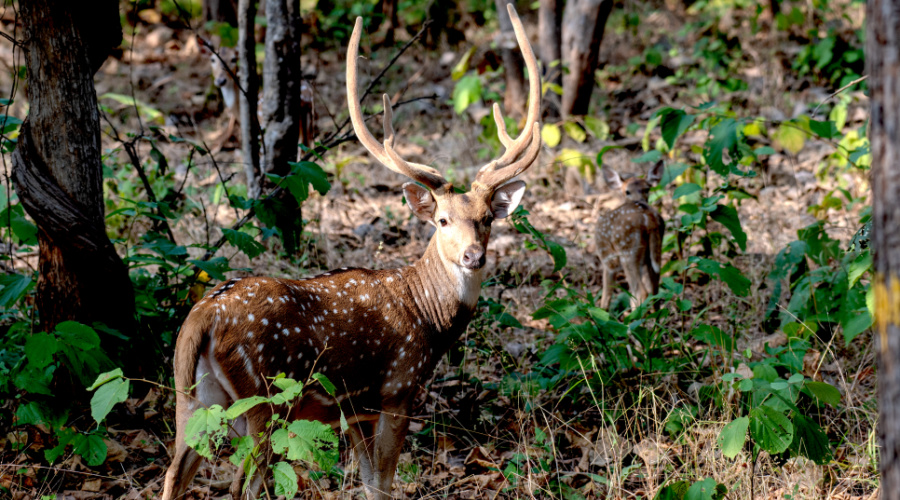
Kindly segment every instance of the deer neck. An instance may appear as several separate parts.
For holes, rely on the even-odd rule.
[[[412,280],[409,281],[410,291],[424,318],[433,325],[436,332],[451,337],[450,342],[463,333],[474,311],[480,292],[484,272],[483,268],[475,271],[464,270],[442,257],[436,238],[432,238],[422,257],[409,267]]]

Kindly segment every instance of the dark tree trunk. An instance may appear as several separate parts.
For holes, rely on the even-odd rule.
[[[598,64],[601,43],[603,38],[605,26],[613,5],[613,0],[569,0],[566,5],[562,25],[562,55],[567,71],[563,78],[562,115],[567,116],[587,114],[594,85],[594,73]]]
[[[384,45],[393,45],[395,41],[395,29],[399,26],[398,13],[398,0],[380,0],[376,12],[380,13],[383,17],[379,21],[379,26],[372,28],[377,30],[383,26],[385,31]]]
[[[242,151],[249,197],[254,198],[258,197],[260,192],[260,158],[258,138],[259,134],[259,125],[257,111],[257,98],[259,91],[259,79],[256,72],[255,37],[255,25],[256,5],[253,0],[239,0],[238,7],[238,17],[239,39],[238,43],[240,88],[242,89],[239,96]]]
[[[878,402],[879,416],[878,429],[880,445],[881,499],[886,500],[900,500],[900,110],[900,0],[869,0],[867,7],[866,61],[870,92],[870,135],[872,158],[873,222],[872,234],[875,274],[876,356],[878,376]]]
[[[84,9],[66,0],[31,0],[20,3],[24,33],[25,60],[30,111],[19,137],[18,146],[13,155],[13,177],[18,195],[29,215],[36,221],[39,231],[39,274],[36,302],[43,329],[50,331],[61,321],[74,320],[88,324],[99,321],[128,335],[134,334],[134,302],[132,285],[126,268],[105,233],[101,159],[100,118],[92,76],[113,48],[122,41],[116,0],[104,0],[90,9]]]
[[[562,82],[561,47],[561,27],[563,7],[563,0],[542,0],[539,7],[539,52],[543,67],[543,81],[561,86]],[[544,96],[544,101],[547,105],[546,116],[550,118],[558,118],[560,104],[559,97],[556,93],[548,92]]]
[[[298,3],[287,0],[268,0],[266,15],[267,19],[266,54],[264,69],[263,120],[267,124],[264,136],[265,152],[264,171],[284,176],[291,170],[288,162],[296,161],[300,135],[301,115],[301,95],[302,77],[300,40],[302,27],[302,22]],[[275,201],[278,206],[274,211],[277,225],[281,231],[286,251],[292,254],[298,249],[302,232],[302,209],[288,190],[283,190]]]
[[[524,116],[527,103],[527,96],[524,77],[524,62],[521,57],[510,18],[505,5],[516,2],[512,0],[495,0],[501,31],[498,41],[501,51],[506,78],[506,90],[504,98],[504,108],[508,116],[519,117]]]
[[[233,26],[237,26],[237,4],[236,0],[204,0],[203,5],[204,20],[209,21],[225,22]]]

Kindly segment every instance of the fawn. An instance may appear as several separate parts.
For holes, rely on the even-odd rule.
[[[508,8],[529,73],[529,98],[526,124],[521,135],[512,140],[501,126],[499,135],[506,152],[479,170],[468,192],[458,194],[436,169],[404,160],[396,151],[389,96],[384,96],[383,144],[367,130],[358,94],[357,57],[363,19],[357,18],[347,52],[347,97],[352,125],[361,143],[382,165],[413,180],[402,187],[408,206],[417,217],[437,228],[422,257],[412,265],[392,270],[342,269],[306,279],[255,278],[231,279],[217,286],[193,307],[181,329],[175,346],[176,422],[175,455],[165,477],[163,500],[172,500],[183,495],[200,465],[200,456],[185,444],[186,425],[195,409],[266,393],[266,377],[282,373],[306,378],[313,370],[324,374],[337,385],[338,395],[333,399],[318,386],[309,386],[289,418],[314,419],[338,427],[341,410],[347,417],[350,439],[368,499],[390,499],[392,482],[416,394],[432,374],[438,362],[466,328],[474,312],[485,271],[487,245],[493,220],[507,217],[521,201],[526,183],[513,179],[533,164],[540,153],[540,77],[535,56],[512,4]],[[239,425],[254,437],[264,430],[274,410],[261,404],[244,415]],[[267,466],[264,462],[250,482],[245,498],[257,498]],[[240,471],[231,486],[234,499],[240,496]],[[494,105],[494,119],[503,124],[498,105]]]
[[[218,50],[218,56],[201,44],[210,57],[210,66],[213,83],[221,92],[228,115],[228,123],[215,150],[220,150],[233,135],[240,116],[239,105],[239,95],[240,89],[236,80],[238,64],[237,51],[233,48],[221,46]],[[302,80],[299,88],[300,124],[300,142],[311,149],[314,145],[316,115],[315,108],[314,93],[312,87],[306,80]],[[257,117],[261,128],[265,128],[265,123],[262,102],[262,93],[258,96]]]
[[[631,293],[631,305],[634,309],[650,296],[658,292],[660,275],[662,247],[665,223],[660,215],[648,202],[649,191],[662,178],[663,164],[661,160],[651,170],[646,179],[637,177],[622,180],[616,171],[606,166],[602,168],[603,179],[610,188],[620,190],[626,197],[625,203],[615,209],[600,215],[597,220],[595,237],[597,249],[603,268],[601,307],[607,309],[610,303],[615,270],[620,266],[623,270]]]

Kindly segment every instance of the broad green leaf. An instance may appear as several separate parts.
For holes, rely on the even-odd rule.
[[[332,382],[324,375],[317,372],[312,375],[312,378],[320,383],[327,393],[333,397],[334,397],[336,392],[336,388]]]
[[[567,135],[578,143],[582,143],[586,140],[587,136],[585,130],[581,126],[574,122],[567,121],[562,125]]]
[[[287,429],[279,429],[273,432],[271,439],[273,450],[277,453],[285,455],[289,460],[303,460],[317,463],[323,470],[328,470],[337,460],[337,449],[338,439],[330,426],[318,421],[297,420],[291,423]]]
[[[599,140],[607,140],[610,133],[610,126],[604,121],[602,119],[591,116],[586,116],[583,118],[585,127],[590,131],[593,136]]]
[[[234,453],[229,457],[229,461],[234,465],[238,467],[243,467],[243,462],[252,452],[255,446],[253,436],[240,436],[238,437],[232,438],[231,443]]]
[[[58,349],[58,342],[56,338],[45,332],[38,332],[27,339],[25,346],[25,353],[29,363],[38,369],[42,369],[51,363],[54,355]]]
[[[841,395],[837,388],[828,383],[813,381],[806,381],[804,387],[818,399],[823,402],[835,407],[839,406],[841,399]]]
[[[127,398],[130,384],[127,379],[120,378],[116,378],[98,387],[91,399],[91,414],[93,419],[98,423],[102,422],[116,403],[124,402]]]
[[[65,321],[57,325],[55,332],[59,339],[63,343],[75,348],[86,351],[99,347],[100,343],[100,339],[95,330],[89,326],[80,323],[75,321]]]
[[[655,500],[683,500],[691,484],[689,481],[681,480],[667,485],[660,489],[654,499]]]
[[[717,440],[724,456],[730,459],[735,458],[742,450],[747,438],[747,433],[749,426],[749,417],[740,417],[727,424],[721,431]]]
[[[240,399],[230,406],[226,412],[226,416],[229,420],[233,420],[258,405],[269,401],[266,397],[257,395],[246,398]]]
[[[724,205],[717,205],[715,209],[710,213],[710,217],[714,220],[720,223],[727,228],[742,251],[746,251],[747,236],[742,227],[736,209],[730,206]]]
[[[832,453],[829,439],[822,429],[816,422],[797,412],[793,415],[794,435],[790,447],[791,454],[795,456],[805,456],[814,462],[818,465],[823,465],[829,462],[832,458]]]
[[[716,346],[727,352],[734,351],[734,341],[733,337],[713,325],[703,323],[691,331],[691,337],[702,341],[712,346]]]
[[[695,116],[686,114],[683,110],[678,110],[670,108],[665,108],[658,113],[661,117],[660,124],[663,138],[670,150],[674,147],[676,139],[682,135],[692,124]]]
[[[700,186],[694,183],[684,183],[676,188],[672,195],[672,199],[677,199],[697,192],[701,190]]]
[[[863,275],[872,268],[873,261],[871,252],[865,252],[856,257],[850,264],[848,270],[848,275],[849,287],[853,287],[862,276]]]
[[[33,279],[28,275],[11,273],[0,276],[0,286],[3,286],[0,290],[0,309],[10,309],[23,297],[34,284]]]
[[[470,74],[461,78],[457,83],[453,90],[452,99],[454,105],[454,109],[457,114],[461,114],[472,104],[481,99],[482,92],[481,79],[476,75]]]
[[[475,52],[477,47],[473,45],[465,52],[463,56],[451,71],[451,76],[454,81],[459,80],[467,72],[469,68],[469,64],[472,56]]]
[[[834,122],[830,121],[824,121],[810,120],[809,123],[810,128],[813,133],[818,136],[825,139],[832,139],[841,136]]]
[[[297,202],[301,204],[309,198],[309,185],[312,185],[314,189],[322,195],[326,194],[330,189],[331,186],[327,178],[327,174],[315,163],[307,161],[289,162],[292,172],[283,178],[273,174],[267,174],[274,182],[279,182],[291,192]]]
[[[114,93],[106,93],[99,96],[98,99],[111,99],[125,106],[136,108],[140,114],[144,115],[145,118],[161,124],[163,123],[163,116],[160,111],[140,101],[136,100],[130,96]]]
[[[541,134],[543,143],[549,148],[553,148],[560,144],[562,135],[559,126],[554,124],[546,123],[542,125]]]
[[[199,454],[203,457],[212,460],[214,456],[214,448],[218,448],[226,437],[228,430],[225,410],[219,405],[213,405],[208,408],[199,408],[195,410],[193,415],[188,421],[185,431],[185,442]]]
[[[123,372],[121,368],[117,368],[107,372],[102,373],[98,376],[93,384],[86,389],[92,391],[98,387],[112,380],[124,377]]]
[[[800,128],[797,123],[787,122],[779,126],[775,133],[774,138],[777,144],[791,153],[796,155],[803,148],[807,134]]]
[[[684,497],[684,500],[719,500],[723,499],[728,489],[716,482],[713,478],[706,478],[691,485]]]
[[[599,167],[603,165],[603,157],[609,150],[622,148],[624,146],[616,145],[607,145],[602,148],[596,157],[596,163]]]
[[[793,424],[783,413],[768,406],[762,405],[751,409],[749,414],[750,422],[750,432],[755,442],[764,450],[771,454],[777,454],[786,450],[793,439],[794,429]]]
[[[691,258],[690,261],[697,263],[698,269],[710,275],[714,275],[718,277],[738,296],[747,296],[749,292],[751,281],[742,274],[742,272],[730,264],[721,264],[715,261],[709,259],[699,258]]]
[[[549,239],[546,242],[547,248],[554,262],[553,272],[557,272],[565,267],[567,263],[567,255],[563,246]]]
[[[738,122],[731,118],[727,118],[712,127],[705,151],[705,158],[709,166],[716,172],[723,176],[727,176],[730,170],[730,165],[725,165],[722,152],[727,151],[732,152],[737,144],[738,135]]]
[[[228,260],[223,257],[216,257],[206,261],[196,259],[192,260],[188,260],[188,262],[194,265],[201,270],[206,272],[211,278],[222,281],[226,279],[224,272],[231,269]]]
[[[107,446],[101,437],[95,434],[85,435],[80,434],[72,440],[73,452],[83,457],[88,465],[93,466],[99,466],[105,461],[108,451]]]
[[[230,243],[244,253],[251,259],[256,257],[265,251],[265,247],[259,243],[250,235],[241,231],[225,228],[227,229],[223,229],[223,233],[229,243]]]
[[[285,462],[278,462],[273,467],[273,478],[275,485],[275,495],[283,496],[287,499],[293,499],[298,490],[298,479],[296,473],[290,464]]]

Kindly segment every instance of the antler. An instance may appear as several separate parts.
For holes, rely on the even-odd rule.
[[[521,52],[522,51],[529,75],[529,96],[526,123],[520,136],[513,140],[507,133],[499,105],[496,102],[493,106],[493,116],[497,126],[499,138],[506,150],[501,157],[482,167],[476,175],[473,188],[492,190],[519,174],[532,165],[537,158],[541,147],[540,125],[538,121],[540,110],[541,88],[540,76],[537,69],[537,63],[534,53],[525,33],[523,26],[511,2],[507,8]],[[513,162],[524,150],[524,155],[517,161]]]
[[[391,170],[406,176],[426,186],[432,190],[439,190],[448,184],[442,175],[434,168],[416,163],[408,162],[400,157],[393,148],[395,136],[392,124],[392,110],[388,94],[383,95],[384,113],[383,121],[384,133],[383,147],[366,127],[358,95],[357,72],[357,64],[358,50],[362,29],[362,18],[358,17],[356,21],[348,48],[346,65],[347,95],[349,111],[354,130],[358,138],[365,148],[383,164]]]

